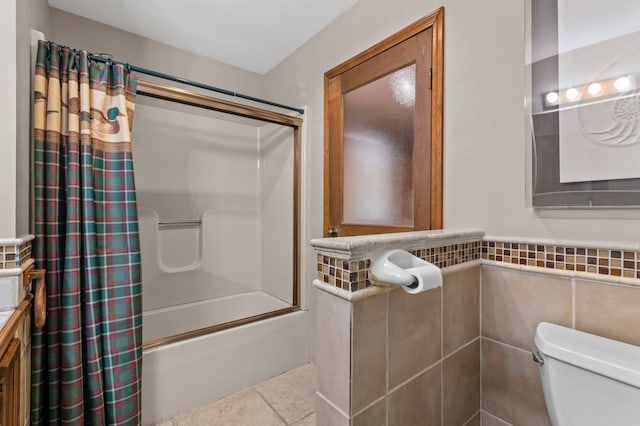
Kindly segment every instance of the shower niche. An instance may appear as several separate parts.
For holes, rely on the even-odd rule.
[[[136,108],[136,124],[133,130],[137,193],[142,250],[144,343],[146,348],[193,337],[299,309],[298,268],[299,191],[300,119],[269,112],[268,119],[238,116],[214,110],[205,101],[205,107],[180,103],[157,95],[145,96],[144,87],[139,91]],[[195,100],[214,99],[195,94]]]

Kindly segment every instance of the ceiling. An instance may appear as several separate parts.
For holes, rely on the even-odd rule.
[[[50,6],[201,55],[260,74],[266,73],[355,3],[357,0],[137,0],[88,1],[84,0],[49,0]]]

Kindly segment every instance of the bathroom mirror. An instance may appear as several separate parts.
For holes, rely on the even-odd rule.
[[[527,61],[530,78],[530,91],[527,104],[531,127],[533,167],[532,180],[532,203],[534,207],[640,207],[640,2],[631,0],[529,0],[527,5],[530,48]]]

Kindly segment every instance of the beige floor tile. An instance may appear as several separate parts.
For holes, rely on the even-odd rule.
[[[209,426],[213,425],[236,426],[251,426],[255,425],[274,426],[281,426],[286,424],[282,420],[253,388],[249,388],[215,402],[204,406],[199,407],[175,418],[174,423],[179,426]]]
[[[304,418],[314,411],[315,407],[316,373],[315,367],[311,364],[306,364],[302,366],[294,369],[268,380],[258,384],[254,387],[288,424],[293,423]]]
[[[313,413],[293,424],[292,426],[316,426],[316,417],[315,413]]]
[[[160,422],[155,424],[155,426],[174,426],[174,424],[172,420],[170,419],[166,420],[164,420]]]

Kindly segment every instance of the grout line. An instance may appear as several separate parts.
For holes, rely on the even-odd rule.
[[[440,383],[441,387],[440,390],[441,420],[441,424],[444,425],[444,370],[443,366],[444,362],[444,288],[446,283],[443,282],[441,290],[440,305],[440,324],[441,328],[440,343],[440,347],[441,351],[440,356],[441,361],[440,366],[440,374],[441,378]]]
[[[483,413],[499,421],[501,425],[506,426],[513,426],[512,424],[493,414],[488,411],[484,410],[480,410],[482,411],[481,415]]]
[[[500,345],[526,353],[530,355],[531,354],[531,350],[526,350],[497,340],[484,336],[483,335],[483,339],[487,340]]]
[[[572,328],[575,329],[576,327],[576,282],[575,278],[572,278],[571,282],[572,294]]]
[[[273,412],[282,420],[285,425],[289,424],[280,414],[269,402],[266,398],[255,386],[250,387],[256,392]]]
[[[482,337],[480,336],[473,337],[474,338],[458,348],[457,349],[441,359],[443,361],[455,355],[459,352],[463,350],[474,343]]]
[[[385,396],[384,394],[385,402],[385,425],[388,425],[389,421],[389,369],[390,371],[389,362],[389,349],[390,345],[389,338],[389,307],[390,293],[387,293],[386,300],[386,356],[386,374],[385,381],[386,379],[385,388]]]
[[[290,424],[285,423],[285,424],[290,425],[294,425],[297,423],[301,423],[301,422],[316,413],[313,411],[303,417],[296,420],[292,423]]]
[[[484,270],[483,265],[479,269],[479,307],[478,311],[479,317],[479,336],[481,337],[480,342],[479,367],[480,377],[479,382],[480,390],[479,395],[480,399],[479,402],[480,410],[482,410],[483,400],[483,344],[482,339],[483,329],[482,327],[483,323],[482,319],[483,305],[483,292]],[[482,423],[482,413],[481,415],[481,425]]]
[[[402,382],[393,388],[389,390],[389,394],[390,394],[396,391],[400,388],[406,385],[412,381],[432,368],[437,367],[440,362],[441,364],[442,360],[443,359],[440,359],[426,368],[420,371],[412,376],[408,379]]]
[[[481,411],[479,408],[468,420],[464,422],[462,426],[465,426],[469,424],[476,416],[480,415],[480,419],[481,417]]]
[[[365,411],[367,410],[381,401],[386,398],[386,395],[379,397],[357,412],[352,414],[351,419],[361,414]]]
[[[316,391],[316,396],[321,399],[335,410],[343,417],[349,421],[350,421],[350,416],[346,414],[343,410],[336,406],[335,404],[322,394],[320,392]]]

